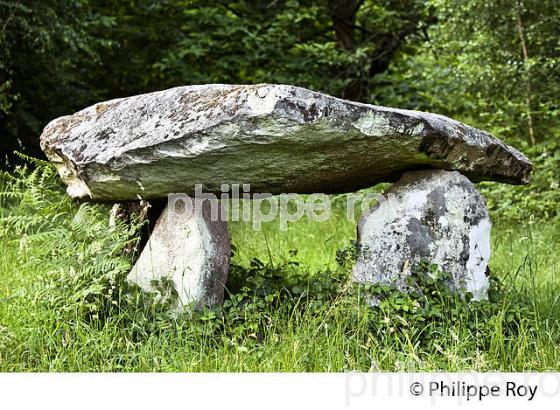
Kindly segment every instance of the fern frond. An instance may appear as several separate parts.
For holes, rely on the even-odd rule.
[[[48,161],[33,157],[27,155],[23,153],[18,151],[14,151],[14,154],[21,159],[28,163],[30,163],[38,167],[39,168],[48,168],[56,170],[55,166],[50,162]]]

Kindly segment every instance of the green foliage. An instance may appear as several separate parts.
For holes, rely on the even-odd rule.
[[[538,142],[553,142],[558,140],[559,110],[556,96],[560,93],[558,27],[559,9],[555,0],[482,1],[434,0],[401,1],[313,0],[261,2],[237,1],[108,0],[67,2],[56,0],[19,2],[0,0],[0,117],[1,151],[5,154],[19,147],[38,155],[38,136],[42,127],[54,117],[70,113],[98,101],[182,85],[202,83],[251,83],[266,82],[295,84],[346,98],[392,106],[425,110],[445,114],[494,133],[499,137],[524,148],[530,145],[529,127]],[[525,57],[518,28],[520,21],[527,53]]]
[[[5,154],[20,146],[37,153],[39,131],[49,120],[101,100],[186,84],[219,82],[246,83],[266,82],[295,84],[356,100],[443,113],[491,132],[526,151],[536,165],[532,184],[521,187],[481,184],[494,220],[492,282],[489,301],[468,303],[444,286],[447,275],[430,266],[417,266],[407,295],[391,287],[353,285],[349,273],[358,248],[354,245],[335,251],[355,235],[355,223],[344,220],[341,202],[334,197],[334,217],[322,224],[300,221],[284,233],[276,230],[277,220],[263,226],[261,242],[247,225],[230,223],[236,249],[224,306],[178,315],[168,313],[178,295],[169,280],[154,282],[154,293],[145,293],[125,282],[139,225],[109,224],[107,206],[72,202],[64,193],[53,168],[44,162],[24,157],[30,164],[0,177],[0,370],[188,370],[287,371],[402,370],[402,363],[411,363],[415,369],[476,370],[557,370],[560,334],[558,302],[558,254],[549,251],[558,245],[559,159],[559,8],[554,0],[483,1],[433,0],[335,1],[312,0],[263,2],[182,0],[20,1],[0,0],[0,151]],[[538,145],[530,148],[529,116]],[[518,27],[521,21],[528,55],[524,55]]]
[[[457,337],[476,340],[479,349],[489,349],[489,336],[499,323],[504,336],[514,338],[518,336],[519,328],[525,331],[535,331],[530,327],[534,320],[534,312],[526,297],[520,297],[515,305],[508,300],[514,293],[513,289],[509,295],[501,292],[499,280],[494,279],[489,292],[491,296],[490,300],[477,302],[459,297],[457,293],[449,289],[445,273],[428,266],[418,266],[409,279],[415,291],[405,294],[389,287],[373,287],[366,290],[366,294],[370,294],[379,299],[379,308],[384,320],[373,323],[374,332],[391,334],[396,343],[404,344],[412,341],[422,346],[434,347],[445,343],[445,336],[453,326]]]
[[[161,78],[171,78],[183,84],[216,82],[239,83],[253,83],[266,82],[295,84],[341,96],[367,101],[369,95],[368,84],[371,77],[385,70],[397,48],[403,44],[429,23],[429,8],[424,0],[405,3],[397,1],[370,2],[316,1],[247,2],[243,1],[191,1],[183,3],[179,17],[179,40],[168,48],[165,55],[153,67],[161,72]],[[364,89],[352,95],[352,89],[358,85]],[[340,20],[347,17],[348,21],[341,25]]]
[[[415,52],[400,55],[393,63],[391,69],[375,80],[375,99],[382,103],[442,113],[477,127],[491,131],[499,137],[524,148],[530,145],[528,115],[531,115],[532,125],[536,141],[558,141],[560,110],[556,96],[560,93],[560,50],[558,40],[560,33],[557,22],[560,18],[560,9],[556,0],[521,0],[519,14],[521,20],[528,59],[524,57],[522,42],[519,35],[515,1],[489,1],[432,0],[439,24],[431,25],[427,33],[429,40],[418,44]]]
[[[503,219],[518,221],[534,219],[551,219],[559,216],[560,193],[560,145],[554,141],[548,144],[540,144],[527,151],[533,163],[534,170],[531,183],[524,186],[508,186],[496,183],[481,183],[481,191],[486,199],[488,207],[494,216]]]
[[[5,191],[0,194],[9,205],[9,209],[0,219],[0,234],[4,240],[18,242],[18,258],[23,268],[43,272],[36,279],[33,301],[59,310],[62,316],[96,319],[110,315],[114,309],[121,309],[117,302],[121,299],[124,275],[131,269],[130,260],[123,254],[130,241],[135,241],[136,224],[125,226],[117,221],[117,226],[109,226],[107,207],[83,203],[78,205],[66,198],[60,186],[55,168],[50,164],[35,160],[35,169],[29,170],[27,166],[18,167],[13,174],[6,174]]]
[[[98,63],[98,52],[104,40],[95,38],[90,33],[91,29],[103,23],[96,19],[96,13],[91,9],[89,0],[72,1],[50,0],[6,1],[0,0],[0,152],[11,154],[14,149],[25,150],[38,156],[38,136],[43,126],[52,119],[84,105],[92,101],[100,96],[91,85],[86,85],[83,72],[86,66],[92,66]]]
[[[428,1],[403,2],[396,0],[373,1],[315,0],[260,2],[249,1],[135,0],[120,1],[112,0],[90,1],[33,0],[25,2],[0,0],[0,113],[2,141],[0,151],[5,154],[16,148],[39,155],[38,134],[48,121],[98,101],[182,85],[206,83],[290,83],[366,102],[369,96],[371,78],[386,70],[396,51],[422,39],[418,33],[432,23]]]
[[[355,305],[364,305],[372,308],[360,313],[366,315],[370,331],[378,337],[398,346],[412,345],[428,349],[444,345],[452,328],[454,338],[465,339],[472,339],[480,349],[489,349],[489,336],[499,323],[504,336],[515,338],[521,328],[524,332],[536,330],[531,325],[535,320],[534,311],[529,301],[528,295],[511,287],[506,287],[498,278],[492,277],[488,300],[476,301],[472,300],[472,294],[468,293],[463,297],[450,284],[450,274],[441,270],[438,266],[423,261],[412,267],[411,275],[406,278],[407,291],[403,292],[395,286],[377,284],[353,285],[353,293],[359,300],[350,299],[349,306],[351,312]],[[351,266],[357,258],[356,243],[350,243],[338,256],[338,263],[344,267]]]
[[[409,279],[411,292],[404,293],[395,287],[378,285],[359,285],[350,281],[347,268],[337,271],[318,272],[312,277],[286,275],[286,267],[273,267],[255,258],[248,270],[236,265],[233,272],[233,281],[240,281],[241,287],[234,293],[230,293],[223,305],[196,312],[191,318],[193,326],[202,326],[215,337],[226,335],[234,340],[244,340],[244,347],[254,347],[265,338],[274,316],[280,312],[298,313],[307,316],[323,318],[322,327],[336,326],[337,315],[344,317],[347,330],[364,329],[363,337],[372,337],[398,350],[411,345],[420,350],[436,350],[447,343],[450,337],[473,341],[478,349],[490,349],[491,340],[490,336],[499,325],[504,337],[515,339],[522,331],[525,335],[535,331],[535,313],[527,294],[507,287],[497,279],[492,280],[489,300],[476,302],[461,297],[449,287],[448,276],[437,267],[422,263],[415,267]],[[343,266],[349,266],[340,256]],[[351,244],[348,249],[356,248]]]
[[[238,241],[223,306],[177,315],[169,312],[176,299],[176,292],[169,281],[154,283],[156,292],[148,294],[128,285],[125,278],[131,266],[130,255],[125,252],[136,236],[138,226],[109,225],[108,206],[73,202],[65,195],[52,166],[33,159],[33,164],[2,175],[0,231],[3,257],[0,264],[0,368],[4,370],[237,370],[367,370],[371,368],[400,369],[403,361],[421,368],[448,369],[513,369],[554,367],[556,346],[548,336],[555,337],[557,312],[546,300],[557,293],[554,287],[541,294],[526,285],[515,286],[517,276],[494,277],[488,302],[467,302],[445,287],[446,276],[433,267],[422,264],[415,269],[409,294],[387,286],[356,286],[350,278],[350,270],[357,253],[355,243],[337,252],[338,267],[311,271],[305,247],[310,238],[288,250],[286,259],[278,260],[271,254],[275,248],[271,242],[266,263],[256,253],[247,264],[238,256],[245,241]],[[526,360],[511,360],[519,349],[532,350],[531,343],[548,353],[532,365]],[[447,350],[463,356],[464,365],[455,366],[456,357],[446,357]],[[528,276],[535,277],[536,262],[530,262]],[[543,308],[537,307],[536,300],[543,300]]]

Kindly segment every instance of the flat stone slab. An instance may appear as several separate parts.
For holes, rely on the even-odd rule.
[[[58,169],[70,196],[98,200],[127,200],[165,198],[169,192],[193,194],[195,184],[202,184],[205,192],[220,194],[221,184],[250,184],[253,192],[272,193],[343,193],[398,179],[405,171],[427,168],[440,168],[459,171],[474,181],[493,180],[517,184],[528,183],[532,165],[524,155],[485,132],[440,115],[350,102],[294,86],[262,84],[258,85],[206,85],[182,87],[99,103],[74,114],[56,119],[47,125],[41,137],[41,147]]]

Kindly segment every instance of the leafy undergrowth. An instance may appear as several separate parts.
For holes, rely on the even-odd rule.
[[[491,182],[482,183],[481,190],[486,198],[489,209],[499,215],[501,219],[508,219],[514,221],[522,221],[530,218],[547,219],[559,217],[560,191],[560,144],[553,142],[549,142],[525,149],[533,164],[533,170],[531,183],[526,185],[514,186]]]
[[[441,285],[446,276],[432,267],[421,265],[414,271],[418,291],[406,295],[386,286],[357,287],[350,280],[352,245],[336,253],[336,248],[352,239],[353,223],[336,217],[322,226],[304,220],[282,233],[271,224],[263,228],[265,247],[247,248],[256,237],[242,226],[231,224],[235,253],[223,306],[173,317],[166,308],[174,300],[163,286],[159,295],[147,295],[126,284],[125,277],[132,264],[127,252],[139,226],[110,225],[107,206],[69,201],[50,165],[35,160],[33,170],[25,169],[3,175],[0,232],[0,371],[321,371],[370,370],[558,370],[560,334],[558,296],[558,256],[549,251],[559,242],[559,224],[553,220],[540,224],[498,226],[494,232],[493,278],[489,301],[467,303]],[[337,232],[336,247],[324,235],[312,236],[321,230]],[[320,254],[329,259],[328,263],[319,263],[310,256]]]

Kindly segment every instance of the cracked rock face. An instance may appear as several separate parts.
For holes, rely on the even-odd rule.
[[[224,289],[228,274],[231,251],[229,236],[226,222],[212,216],[212,209],[209,201],[204,201],[198,213],[196,209],[199,205],[194,206],[191,199],[190,206],[191,212],[185,202],[180,201],[170,202],[159,218],[148,241],[135,265],[128,276],[128,280],[138,285],[146,291],[155,291],[163,279],[171,280],[179,297],[175,311],[180,311],[189,306],[197,308],[223,303]],[[225,212],[218,205],[215,212]]]
[[[168,193],[194,193],[194,184],[202,184],[204,192],[220,193],[221,184],[250,183],[253,192],[282,193],[335,193],[350,192],[385,181],[395,181],[406,171],[427,168],[439,168],[459,171],[473,180],[494,180],[512,183],[527,183],[530,176],[531,164],[524,155],[487,133],[440,115],[375,106],[347,101],[294,86],[261,84],[257,85],[207,85],[183,87],[99,103],[74,114],[56,119],[47,125],[41,137],[41,146],[50,160],[55,163],[71,197],[82,197],[109,201],[166,198]]]
[[[490,237],[491,223],[483,197],[466,177],[457,172],[433,170],[407,173],[384,194],[385,199],[363,216],[358,226],[358,238],[361,248],[353,273],[354,278],[361,283],[376,283],[396,286],[406,291],[405,277],[411,273],[411,269],[422,260],[439,265],[442,270],[452,275],[450,286],[463,294],[470,292],[475,300],[486,299],[489,284],[487,269],[490,253]]]

